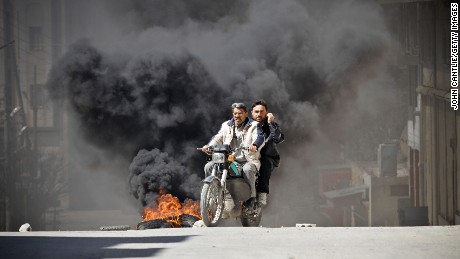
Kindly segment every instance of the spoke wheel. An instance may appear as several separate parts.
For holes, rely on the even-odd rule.
[[[221,218],[224,205],[223,204],[224,193],[222,187],[221,189],[220,184],[216,179],[210,183],[204,183],[201,194],[200,207],[202,219],[205,225],[209,227],[213,227],[217,226]]]

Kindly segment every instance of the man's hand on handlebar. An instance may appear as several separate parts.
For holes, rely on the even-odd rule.
[[[204,145],[201,149],[202,151],[203,152],[207,154],[210,154],[209,146],[208,145]]]

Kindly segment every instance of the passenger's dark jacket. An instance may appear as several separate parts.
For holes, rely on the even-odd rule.
[[[275,122],[268,123],[267,117],[262,123],[262,129],[264,136],[266,140],[265,144],[261,151],[261,156],[265,156],[269,157],[273,160],[274,166],[279,167],[280,157],[276,144],[282,143],[284,140],[284,135],[281,131],[279,125]]]

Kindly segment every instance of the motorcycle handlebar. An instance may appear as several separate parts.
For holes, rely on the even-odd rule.
[[[237,148],[233,151],[242,150],[249,150],[249,146],[242,146]],[[208,146],[208,151],[212,152],[213,150],[213,146]],[[203,148],[201,147],[197,148],[196,149],[196,150],[203,151]]]

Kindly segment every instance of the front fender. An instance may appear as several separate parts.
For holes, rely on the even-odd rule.
[[[218,177],[213,175],[211,175],[202,180],[202,182],[206,183],[210,183],[214,180],[216,180],[220,182]]]

